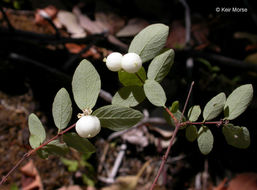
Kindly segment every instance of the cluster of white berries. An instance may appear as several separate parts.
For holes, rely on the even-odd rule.
[[[100,132],[101,128],[100,122],[98,118],[95,116],[89,115],[85,115],[81,114],[83,115],[77,122],[75,127],[76,131],[80,137],[87,138],[91,138],[95,136]]]
[[[139,71],[139,70],[142,66],[142,61],[139,55],[135,53],[128,53],[123,56],[123,55],[118,52],[113,52],[107,57],[106,61],[106,65],[109,70],[114,71],[118,71],[122,69],[127,72],[130,73],[135,73]]]
[[[122,69],[127,72],[130,73],[137,73],[142,66],[142,61],[139,55],[135,53],[128,53],[123,56],[123,55],[117,52],[113,52],[108,56],[106,60],[106,64],[109,70],[114,71],[118,71]],[[77,133],[80,137],[87,138],[91,138],[95,136],[99,133],[101,129],[101,125],[99,119],[95,116],[89,115],[91,114],[91,110],[84,109],[83,114],[79,114],[79,118],[80,118],[77,122],[75,128]]]

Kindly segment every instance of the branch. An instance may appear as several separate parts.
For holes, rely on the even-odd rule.
[[[44,143],[40,145],[40,146],[34,149],[29,151],[23,155],[23,156],[14,166],[6,175],[2,177],[2,179],[0,183],[1,186],[13,172],[19,167],[22,162],[28,158],[33,154],[39,150],[40,149],[47,145],[54,140],[55,140],[60,136],[61,136],[65,133],[74,128],[76,124],[74,124],[72,125],[59,133],[55,136]]]
[[[181,127],[181,123],[180,123],[182,118],[183,118],[184,113],[188,103],[188,101],[190,97],[194,83],[195,82],[192,82],[189,90],[185,104],[183,110],[181,118],[177,121],[179,122],[175,122],[176,120],[173,121],[177,124],[175,124],[175,129],[171,139],[168,147],[165,154],[162,158],[162,161],[157,174],[154,180],[154,181],[151,186],[150,190],[153,190],[163,170],[164,166],[166,162],[171,149],[174,143],[175,138],[180,127]],[[169,114],[171,113],[169,112],[168,112]],[[172,115],[171,117],[173,118]]]

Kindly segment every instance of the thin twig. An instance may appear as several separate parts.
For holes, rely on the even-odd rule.
[[[115,176],[116,176],[119,169],[121,163],[125,154],[126,148],[127,150],[127,146],[126,144],[122,144],[120,148],[121,148],[120,151],[117,156],[113,167],[111,172],[108,177],[110,179],[114,181]]]
[[[192,89],[194,85],[194,80],[191,84],[188,94],[186,101],[184,105],[181,117],[179,121],[180,122],[181,122],[185,112],[186,108],[188,104],[189,99],[192,92]]]
[[[162,161],[157,174],[154,180],[154,181],[151,186],[150,190],[153,190],[162,172],[166,162],[171,149],[174,143],[175,138],[180,127],[181,127],[180,123],[182,118],[183,118],[183,115],[187,106],[188,101],[190,97],[194,83],[195,82],[192,82],[187,97],[183,110],[182,115],[180,119],[175,125],[175,129],[172,136],[168,147],[166,151],[164,156],[162,157]]]
[[[44,143],[42,144],[38,147],[34,149],[29,151],[23,155],[23,156],[13,167],[6,175],[2,177],[2,179],[0,183],[1,186],[13,172],[19,167],[22,162],[28,158],[33,154],[39,150],[40,149],[47,145],[54,140],[57,139],[57,138],[65,133],[75,127],[75,124],[72,125],[59,133],[55,136]]]

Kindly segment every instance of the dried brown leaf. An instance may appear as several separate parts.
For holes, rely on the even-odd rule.
[[[129,20],[127,25],[120,30],[116,35],[118,37],[128,37],[136,35],[138,33],[147,26],[150,24],[145,20],[140,18],[134,18]]]

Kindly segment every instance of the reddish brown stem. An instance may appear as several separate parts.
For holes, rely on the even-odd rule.
[[[150,190],[153,190],[155,186],[156,185],[160,175],[161,175],[161,173],[167,160],[168,156],[170,152],[171,147],[172,147],[177,133],[180,127],[179,122],[176,126],[171,139],[168,147],[165,154],[162,158],[162,161],[157,174],[154,180],[154,181],[151,186]]]
[[[195,82],[192,82],[186,99],[182,113],[181,118],[180,117],[178,121],[168,108],[165,108],[165,109],[169,115],[170,115],[173,120],[175,124],[175,129],[174,131],[168,147],[166,151],[164,157],[163,155],[162,161],[157,174],[154,180],[154,181],[151,186],[150,190],[153,190],[163,170],[164,166],[166,162],[172,146],[173,146],[175,138],[179,129],[181,125],[181,121],[182,119],[186,108],[191,94],[194,83]]]
[[[177,118],[176,118],[172,112],[166,107],[165,108],[166,112],[170,115],[173,120],[175,124],[175,126],[178,122]]]
[[[57,138],[65,133],[75,127],[76,124],[74,124],[72,125],[59,133],[55,136],[44,143],[42,144],[38,147],[34,149],[29,151],[23,155],[23,156],[14,166],[6,175],[2,177],[2,179],[0,183],[1,186],[7,179],[19,166],[22,162],[28,158],[37,151],[45,146],[54,140],[58,139]]]

